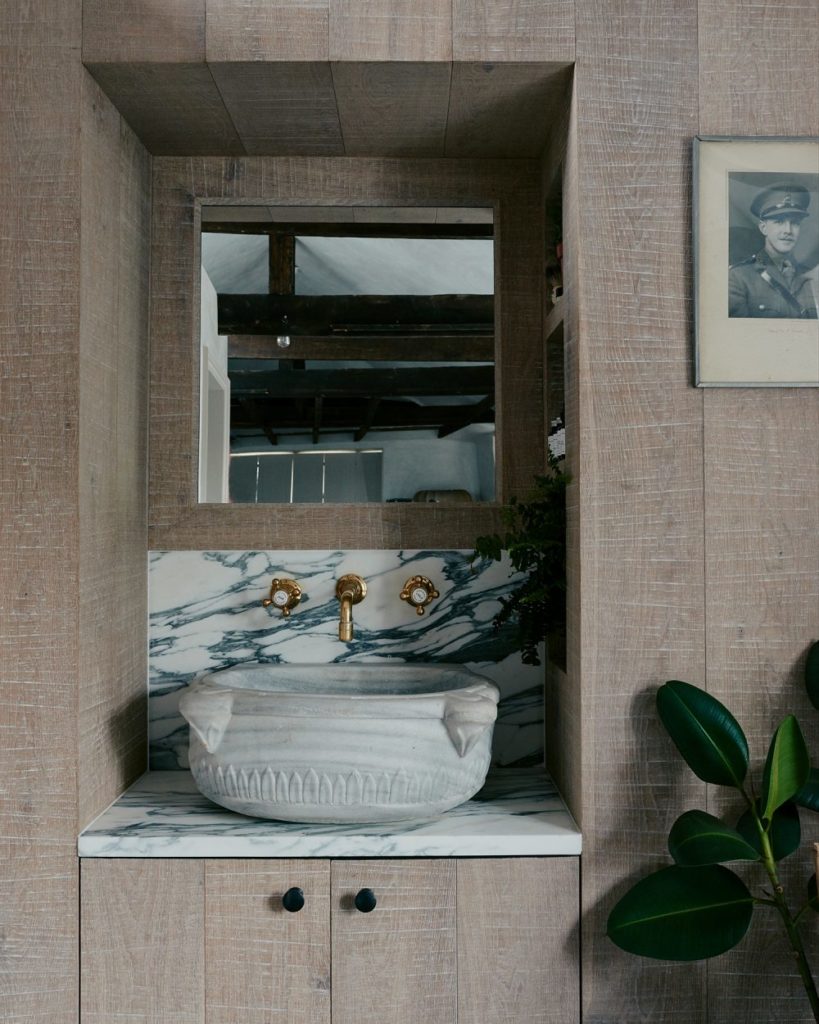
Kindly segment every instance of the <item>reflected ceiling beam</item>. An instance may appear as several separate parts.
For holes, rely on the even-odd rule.
[[[385,337],[345,335],[341,338],[320,336],[291,336],[291,345],[286,349],[280,349],[273,335],[230,335],[228,342],[228,357],[240,359],[274,359],[282,362],[296,360],[361,361],[397,361],[490,362],[494,361],[494,337],[490,335],[436,335],[429,337],[414,335],[390,335]]]
[[[439,428],[437,436],[442,439],[473,423],[486,421],[486,417],[491,413],[493,405],[493,397],[489,394],[480,403],[460,407],[460,414],[445,422]]]
[[[465,239],[493,237],[493,223],[453,223],[407,222],[403,223],[353,222],[300,222],[202,221],[202,232],[237,234],[335,237]]]
[[[491,334],[494,329],[494,295],[359,295],[355,296],[233,295],[218,295],[218,334],[313,336],[377,334],[381,335],[434,334]]]
[[[269,237],[269,292],[273,295],[292,295],[295,290],[295,238],[291,235],[279,234]]]
[[[321,432],[322,419],[323,397],[318,394],[314,400],[313,424],[312,431],[312,440],[314,444],[318,443]]]
[[[435,430],[465,416],[465,409],[463,405],[421,406],[408,402],[385,400],[379,403],[368,431]],[[324,399],[322,403],[320,433],[349,432],[353,435],[362,429],[362,413],[360,403],[352,402],[339,405]],[[306,417],[289,404],[284,408],[280,402],[274,406],[271,399],[269,418],[275,420],[278,441],[286,445],[288,435],[282,431],[298,431],[304,434],[312,433],[314,410],[312,403]],[[260,430],[259,416],[249,417],[234,400],[231,410],[231,430]],[[495,420],[490,409],[483,412],[470,412],[471,422],[492,424]]]
[[[354,435],[353,441],[358,442],[362,441],[371,428],[377,411],[381,401],[379,397],[369,398],[364,418],[361,425]]]
[[[494,367],[490,366],[434,367],[304,370],[235,372],[230,374],[232,395],[238,397],[267,395],[272,398],[312,399],[317,395],[342,398],[367,398],[394,396],[468,396],[494,394]]]

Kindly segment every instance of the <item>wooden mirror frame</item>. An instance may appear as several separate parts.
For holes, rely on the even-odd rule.
[[[158,157],[153,160],[149,462],[149,547],[153,550],[208,549],[332,549],[471,548],[477,535],[499,528],[501,502],[526,491],[545,464],[542,325],[543,309],[544,218],[540,161],[368,158]],[[495,215],[496,503],[462,504],[377,503],[356,505],[202,504],[198,502],[200,238],[202,205],[491,207]]]

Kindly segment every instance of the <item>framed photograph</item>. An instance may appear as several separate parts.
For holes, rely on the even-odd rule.
[[[702,138],[695,139],[693,217],[695,289],[695,370],[697,386],[819,386],[819,138]]]

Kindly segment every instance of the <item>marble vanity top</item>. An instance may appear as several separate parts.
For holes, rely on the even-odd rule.
[[[472,800],[445,813],[419,821],[362,825],[308,825],[250,818],[218,807],[199,793],[190,774],[183,771],[148,772],[80,834],[77,844],[80,857],[332,857],[567,856],[581,853],[581,834],[548,776],[541,770],[499,769],[491,772],[483,789]]]

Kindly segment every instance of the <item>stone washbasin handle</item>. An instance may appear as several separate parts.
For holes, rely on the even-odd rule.
[[[228,691],[223,693],[185,693],[181,698],[179,704],[180,713],[188,722],[193,731],[210,754],[216,753],[232,715],[234,693]]]
[[[470,687],[447,695],[443,721],[453,745],[461,758],[466,756],[486,730],[495,722],[497,715],[498,690],[493,686],[485,685],[478,687]]]

